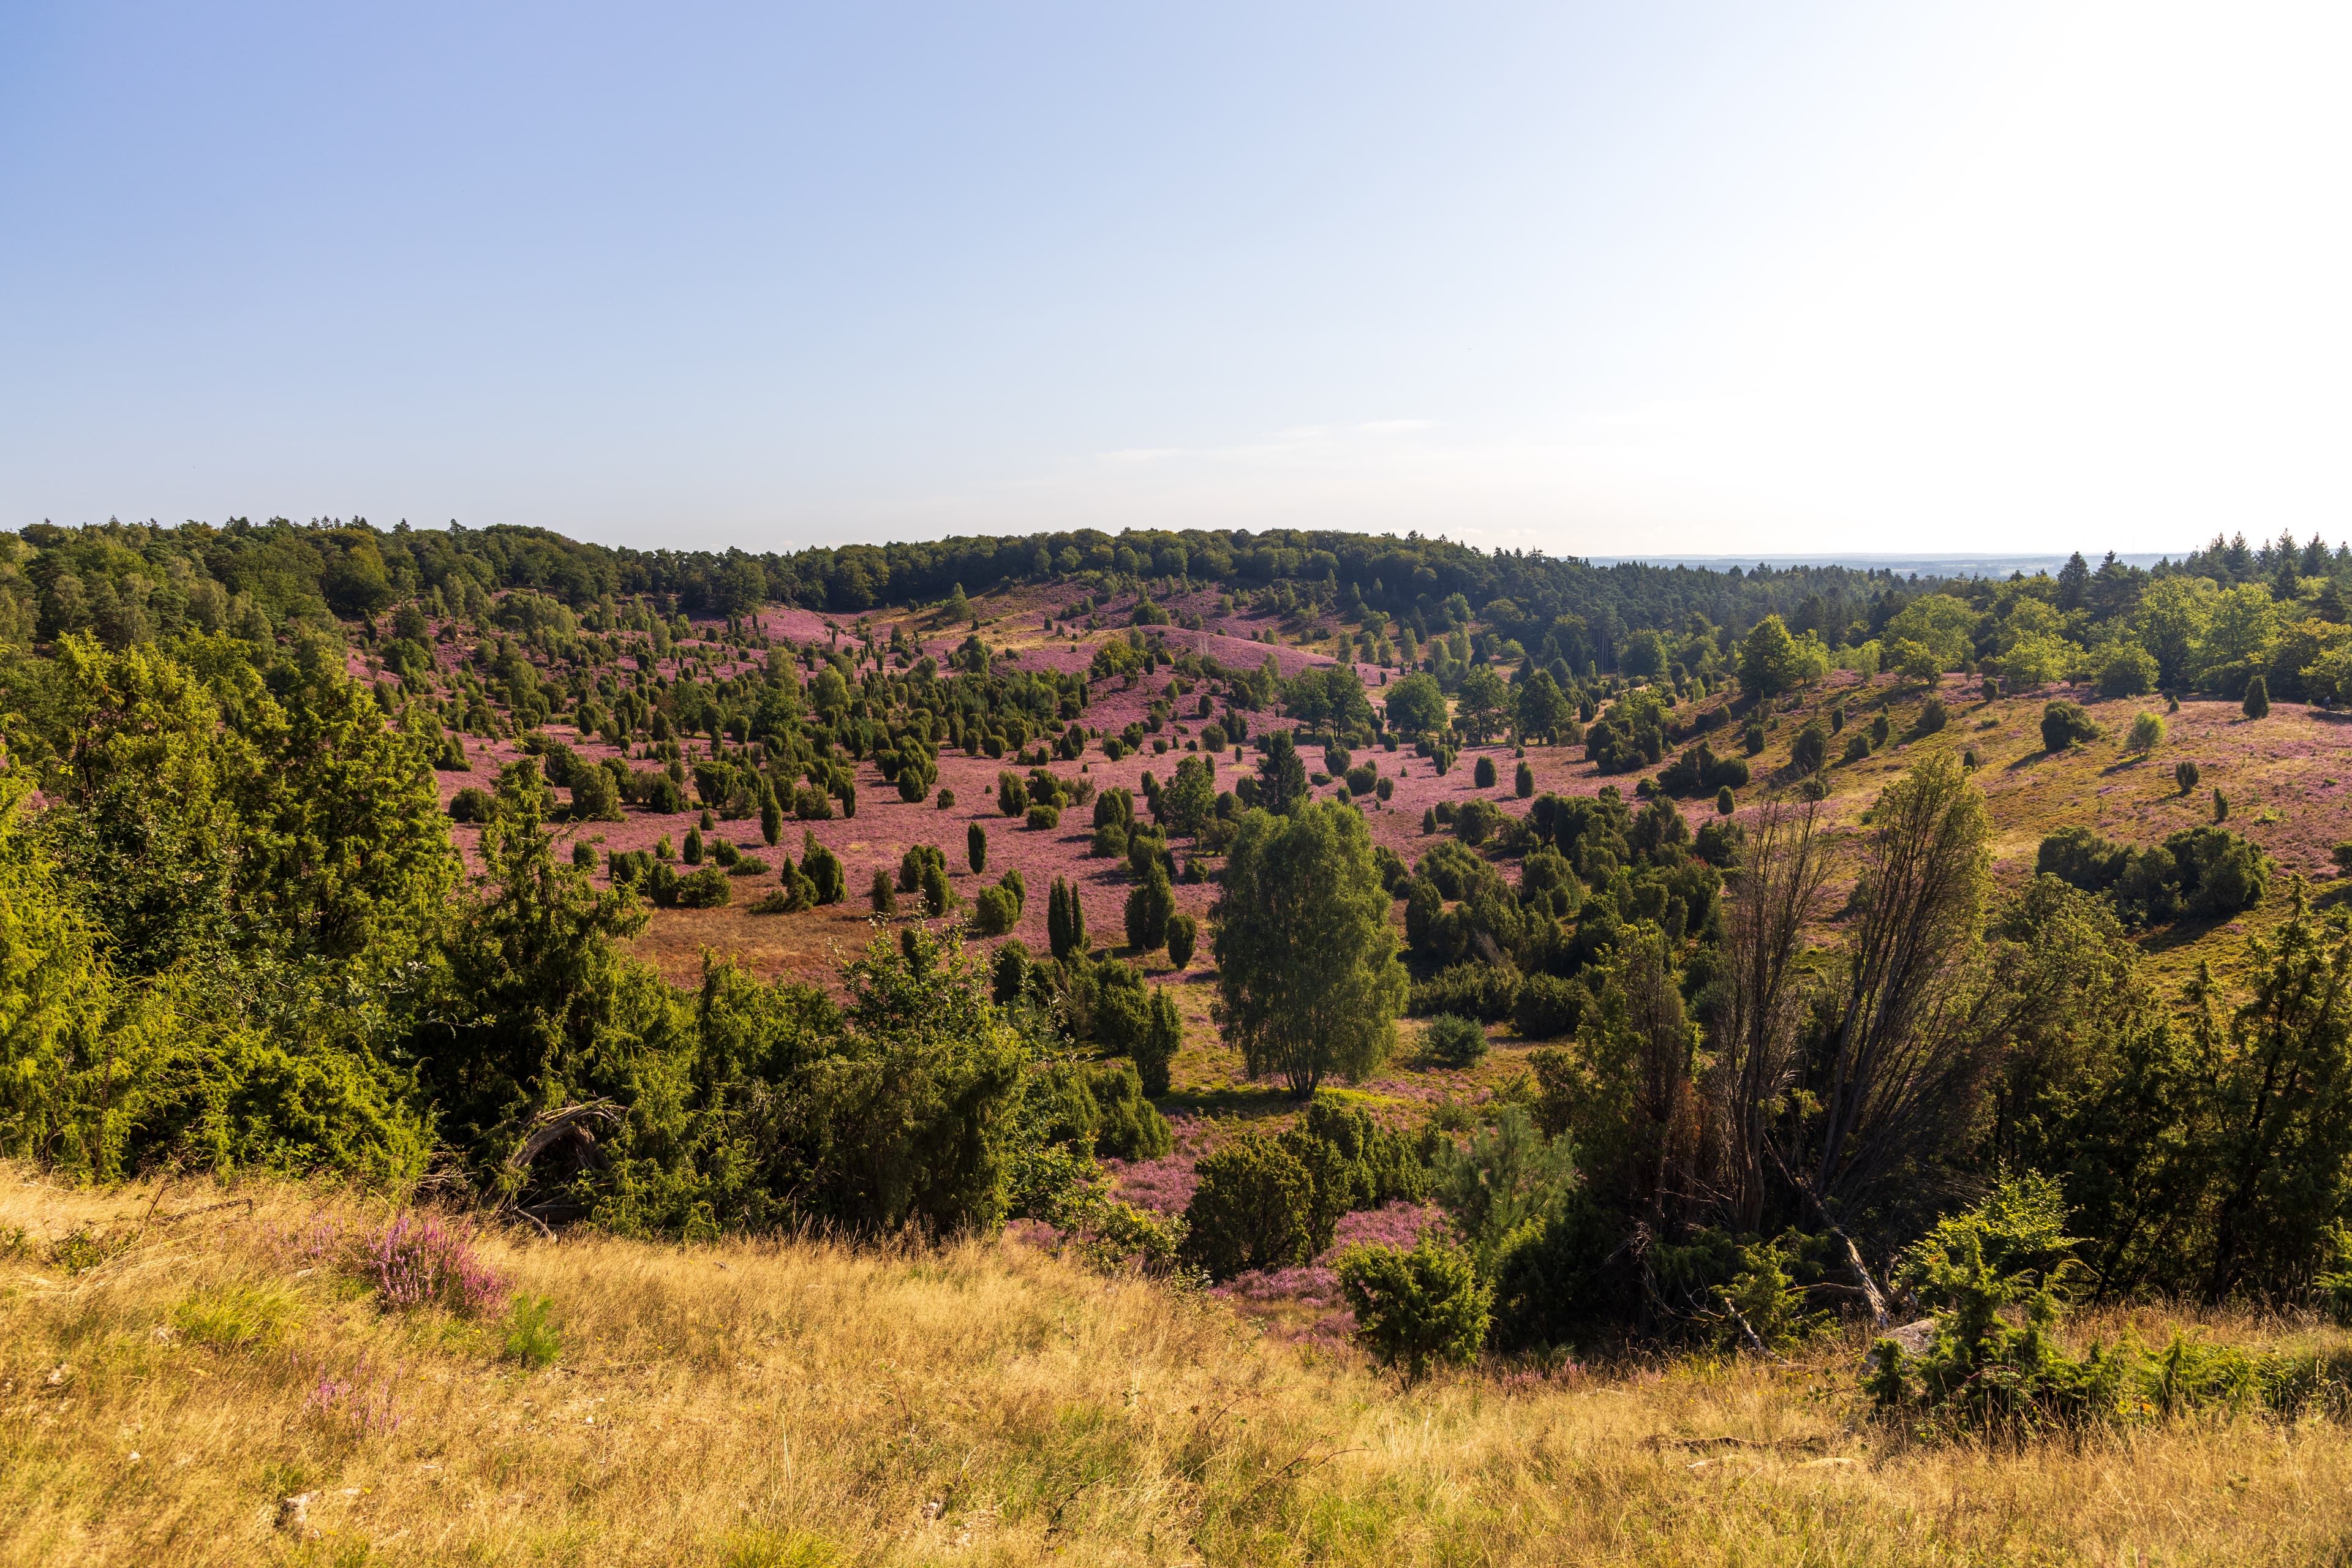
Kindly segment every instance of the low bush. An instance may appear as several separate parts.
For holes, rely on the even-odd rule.
[[[1511,1016],[1521,981],[1517,970],[1506,966],[1475,962],[1453,964],[1429,979],[1411,986],[1407,1012],[1417,1017],[1449,1013],[1492,1022]]]
[[[561,1353],[561,1334],[552,1316],[551,1302],[548,1297],[518,1294],[510,1304],[503,1326],[502,1347],[505,1359],[515,1362],[530,1370],[541,1370],[555,1363]]]
[[[2041,724],[2045,751],[2053,753],[2064,751],[2074,745],[2097,739],[2101,731],[2080,704],[2068,700],[2053,700],[2045,706]]]
[[[1551,1039],[1575,1034],[1591,997],[1580,983],[1543,973],[1527,976],[1520,984],[1512,1013],[1513,1026],[1522,1037],[1533,1039]]]
[[[1431,1018],[1423,1038],[1423,1051],[1430,1060],[1444,1067],[1465,1068],[1474,1066],[1485,1058],[1489,1045],[1484,1027],[1475,1019],[1446,1012]]]
[[[1336,1266],[1339,1288],[1356,1320],[1358,1338],[1385,1364],[1402,1367],[1409,1381],[1420,1381],[1437,1363],[1465,1363],[1474,1361],[1487,1333],[1491,1289],[1480,1281],[1467,1252],[1424,1234],[1411,1250],[1359,1244],[1342,1252]]]
[[[470,1236],[431,1215],[413,1211],[395,1215],[375,1237],[362,1243],[359,1271],[384,1304],[398,1310],[437,1306],[463,1318],[479,1316],[505,1295],[505,1277],[476,1251]]]
[[[1277,1268],[1304,1262],[1312,1256],[1310,1226],[1313,1189],[1306,1166],[1281,1143],[1253,1133],[1244,1135],[1197,1162],[1198,1184],[1187,1209],[1186,1257],[1213,1279],[1221,1281],[1250,1270]]]

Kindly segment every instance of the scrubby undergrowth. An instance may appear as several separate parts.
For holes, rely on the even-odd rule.
[[[0,1235],[12,1238],[0,1298],[0,1563],[777,1563],[970,1562],[1714,1563],[2326,1562],[2344,1552],[2352,1444],[2335,1422],[2215,1416],[2025,1447],[1909,1444],[1872,1422],[1856,1386],[1860,1342],[1823,1342],[1793,1365],[1696,1360],[1632,1372],[1444,1373],[1408,1391],[1352,1355],[1263,1342],[1217,1301],[1131,1279],[1102,1278],[1011,1240],[880,1251],[803,1239],[677,1247],[573,1236],[555,1244],[485,1234],[467,1244],[481,1276],[512,1296],[397,1309],[368,1264],[393,1215],[383,1206],[282,1184],[72,1191],[0,1167]],[[2284,1344],[2342,1337],[2240,1321],[2216,1331]]]

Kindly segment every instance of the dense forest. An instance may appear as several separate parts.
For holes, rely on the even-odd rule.
[[[1671,571],[1336,533],[1070,533],[754,555],[619,551],[525,531],[242,522],[26,529],[0,551],[0,1148],[94,1182],[161,1166],[330,1173],[555,1226],[686,1237],[821,1222],[862,1233],[984,1231],[1030,1216],[1105,1261],[1219,1280],[1318,1256],[1345,1215],[1409,1199],[1444,1211],[1444,1235],[1349,1252],[1339,1271],[1368,1343],[1415,1372],[1442,1358],[1709,1342],[1770,1353],[1827,1316],[1938,1314],[1935,1343],[1883,1352],[1874,1388],[1887,1407],[1983,1421],[2115,1409],[2144,1369],[2121,1353],[2084,1363],[2036,1334],[2065,1303],[2166,1295],[2352,1312],[2352,927],[2334,892],[2284,875],[2226,816],[2148,844],[2052,833],[2022,881],[1996,880],[1977,750],[1946,743],[1968,702],[2031,699],[2049,754],[2107,742],[2077,699],[2225,700],[2252,725],[2281,705],[2352,701],[2351,552],[2318,542],[2222,543],[2148,571],[2075,557],[2057,574],[1930,582],[1843,569]],[[984,760],[1002,821],[1044,833],[1083,812],[1088,857],[1125,868],[1123,918],[1089,927],[1074,883],[1031,888],[980,825],[862,883],[807,826],[856,815],[860,793],[944,810],[949,754]],[[1215,1029],[1284,1106],[1206,1154],[1181,1217],[1123,1202],[1100,1162],[1163,1156],[1178,1011],[1143,961],[1187,967],[1198,950],[1216,969]],[[857,901],[878,924],[833,984],[760,981],[719,956],[681,990],[628,949],[660,910],[726,905],[756,869],[777,915]],[[1342,1092],[1390,1061],[1407,1016],[1433,1058],[1477,1061],[1496,1024],[1541,1046],[1490,1099],[1407,1117]],[[2277,917],[2236,938],[2231,978],[2160,984],[2143,938],[2261,908]],[[1489,793],[1426,807],[1410,856],[1386,826],[1411,768]],[[1834,815],[1841,771],[1924,742],[1850,825]],[[597,855],[582,825],[677,817],[679,842]],[[1044,605],[1036,647],[983,632],[982,602],[1017,591]],[[472,741],[516,747],[489,788],[438,789]],[[1534,763],[1575,756],[1590,788],[1536,788]],[[1034,895],[1050,911],[1042,948],[1009,937]],[[1141,756],[1141,788],[1097,784],[1094,765]],[[795,641],[763,618],[778,605],[827,617]],[[2151,754],[2165,723],[2151,710],[2123,745]],[[2216,1365],[2210,1375],[2291,1381],[2290,1369]],[[1213,889],[1205,925],[1175,893]]]

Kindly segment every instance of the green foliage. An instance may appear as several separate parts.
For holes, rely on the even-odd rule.
[[[2200,779],[2200,770],[2194,761],[2183,759],[2177,763],[2174,770],[2176,784],[2180,794],[2185,795],[2197,788]]]
[[[2184,916],[2224,917],[2252,907],[2263,898],[2274,866],[2256,845],[2224,828],[2214,826],[2182,830],[2168,837],[2161,845],[2141,847],[2114,844],[2084,827],[2070,827],[2044,838],[2038,853],[2037,869],[2086,891],[2107,895],[2128,924],[2161,923]]]
[[[1822,679],[1828,671],[1827,652],[1810,636],[1802,640],[1792,637],[1778,614],[1762,617],[1741,643],[1738,658],[1738,679],[1743,693],[1752,700],[1762,700],[1791,691]]]
[[[1999,1276],[2026,1275],[2056,1289],[2074,1258],[2078,1240],[2067,1234],[2068,1208],[2060,1183],[2035,1172],[2000,1178],[1993,1192],[1970,1209],[1940,1220],[1906,1252],[1895,1273],[1897,1282],[1912,1289],[1926,1305],[1952,1310],[1960,1303],[1948,1286],[1969,1248],[1985,1268]]]
[[[1154,986],[1139,1021],[1130,1035],[1127,1047],[1146,1093],[1156,1098],[1168,1094],[1171,1087],[1171,1065],[1182,1042],[1181,1020],[1173,1000],[1164,988]]]
[[[1544,973],[1528,975],[1519,986],[1511,1009],[1514,1026],[1521,1037],[1532,1039],[1550,1039],[1574,1034],[1591,998],[1580,983]]]
[[[1829,734],[1818,719],[1808,723],[1798,734],[1791,745],[1791,763],[1801,772],[1808,773],[1818,773],[1827,763]],[[1851,748],[1852,740],[1861,740],[1859,734],[1848,742]]]
[[[2054,700],[2046,704],[2040,724],[2046,752],[2057,752],[2098,738],[2100,731],[2080,704],[2066,700]]]
[[[2256,674],[2247,685],[2241,707],[2244,717],[2249,720],[2258,720],[2267,717],[2270,708],[2267,682],[2263,675]]]
[[[1187,969],[1195,952],[1198,933],[1197,921],[1193,916],[1181,911],[1170,916],[1166,942],[1171,965],[1179,970]]]
[[[967,859],[973,875],[985,873],[988,857],[988,840],[985,829],[980,822],[974,820],[967,826]]]
[[[1448,1068],[1465,1068],[1475,1066],[1486,1058],[1488,1041],[1484,1028],[1475,1019],[1453,1014],[1440,1014],[1430,1020],[1423,1037],[1423,1051],[1431,1061]]]
[[[553,1365],[562,1354],[561,1331],[553,1318],[551,1300],[547,1297],[519,1293],[513,1298],[502,1324],[502,1357],[534,1372]]]
[[[2126,743],[2126,750],[2142,753],[2152,751],[2161,744],[2165,739],[2166,730],[2163,719],[2154,713],[2143,711],[2137,715]]]
[[[2112,699],[2144,695],[2156,689],[2161,674],[2157,658],[2137,644],[2127,641],[2116,641],[2096,649],[2088,658],[2088,673],[2101,697]]]
[[[1019,907],[1011,889],[1001,885],[982,889],[973,900],[972,927],[974,934],[982,937],[1001,935],[1012,930],[1018,921]]]
[[[1281,1142],[1247,1133],[1197,1162],[1199,1182],[1186,1212],[1188,1233],[1186,1257],[1213,1279],[1221,1281],[1252,1270],[1279,1268],[1305,1261],[1314,1254],[1312,1229],[1313,1184],[1305,1165]]]
[[[1357,1321],[1357,1335],[1386,1365],[1402,1365],[1410,1381],[1421,1381],[1436,1363],[1465,1363],[1475,1359],[1487,1333],[1491,1288],[1481,1280],[1465,1252],[1424,1235],[1411,1250],[1359,1244],[1341,1253],[1337,1265],[1338,1283]]]
[[[1445,728],[1448,718],[1446,699],[1435,679],[1423,672],[1415,671],[1388,687],[1383,704],[1390,727],[1410,736],[1433,733]]]
[[[1084,953],[1087,945],[1084,910],[1076,884],[1057,876],[1049,889],[1048,933],[1050,952],[1056,961],[1067,960],[1075,953]]]
[[[1277,816],[1286,816],[1304,808],[1309,800],[1309,784],[1304,762],[1298,756],[1291,731],[1274,731],[1256,777],[1256,807]]]
[[[259,1285],[233,1284],[203,1292],[179,1304],[173,1311],[173,1325],[188,1342],[229,1351],[269,1348],[278,1343],[300,1318],[299,1302],[284,1285],[272,1282]]]
[[[1475,1130],[1464,1145],[1444,1144],[1433,1163],[1430,1195],[1446,1213],[1486,1279],[1494,1279],[1505,1257],[1561,1215],[1578,1183],[1575,1149],[1570,1137],[1545,1135],[1521,1106],[1505,1105],[1491,1126]]]
[[[1214,955],[1218,969],[1221,1024],[1253,1076],[1281,1073],[1294,1095],[1304,1098],[1334,1071],[1355,1081],[1387,1058],[1394,1039],[1394,1019],[1408,988],[1388,920],[1389,905],[1361,816],[1349,807],[1328,803],[1305,806],[1287,818],[1255,810],[1244,818],[1228,859],[1215,916]]]
[[[1129,893],[1125,905],[1125,930],[1129,949],[1139,954],[1148,952],[1166,944],[1170,922],[1177,908],[1166,869],[1155,859],[1150,866],[1142,882]]]
[[[1781,1242],[1740,1247],[1741,1268],[1727,1283],[1713,1286],[1713,1295],[1720,1314],[1729,1321],[1720,1337],[1728,1344],[1745,1344],[1770,1354],[1791,1349],[1825,1329],[1834,1319],[1832,1313],[1807,1310],[1808,1292],[1789,1272],[1790,1249]]]

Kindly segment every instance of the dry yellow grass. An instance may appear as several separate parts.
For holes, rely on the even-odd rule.
[[[320,1209],[357,1217],[366,1204],[268,1183],[236,1190],[253,1204],[149,1226],[130,1250],[75,1275],[46,1261],[47,1246],[79,1226],[136,1228],[156,1193],[68,1191],[0,1166],[0,1226],[26,1230],[0,1286],[0,1563],[2154,1563],[2344,1562],[2352,1541],[2352,1442],[2341,1426],[2239,1418],[2016,1453],[1888,1445],[1859,1421],[1846,1348],[1797,1368],[1689,1363],[1646,1373],[1524,1386],[1467,1374],[1407,1392],[1353,1357],[1265,1343],[1218,1304],[1086,1273],[1012,1240],[891,1253],[812,1243],[741,1243],[686,1249],[590,1238],[487,1244],[520,1289],[551,1298],[564,1340],[561,1363],[535,1373],[501,1356],[501,1331],[430,1313],[387,1314],[351,1283],[269,1241]],[[163,1215],[232,1196],[189,1182],[163,1197]],[[352,1385],[330,1409],[315,1407],[322,1376]],[[299,1521],[279,1499],[310,1496]]]

